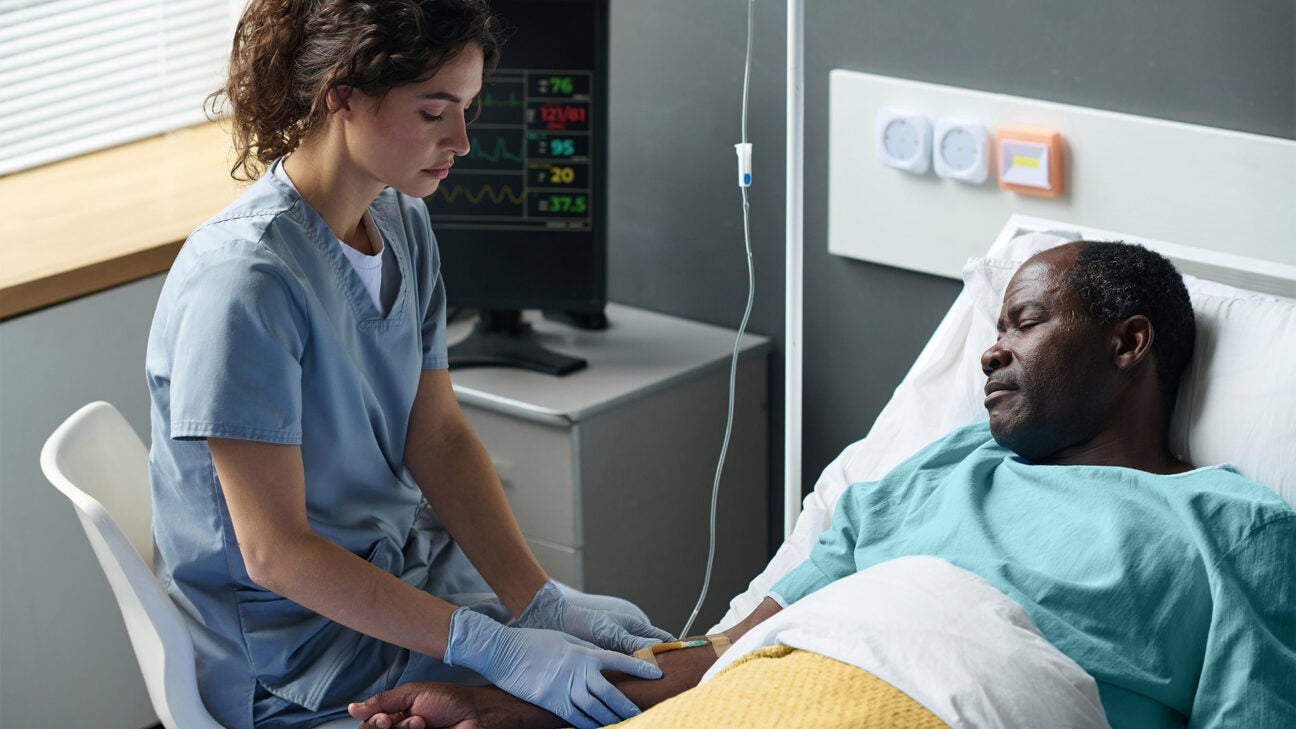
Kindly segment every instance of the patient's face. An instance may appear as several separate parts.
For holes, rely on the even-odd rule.
[[[1111,358],[1112,329],[1091,320],[1075,293],[1065,285],[1064,278],[1075,258],[1075,248],[1064,247],[1039,254],[1022,265],[1007,287],[998,325],[999,335],[996,343],[983,353],[981,362],[987,376],[985,405],[995,440],[1030,461],[1042,462],[1086,445],[1113,416],[1117,390]]]

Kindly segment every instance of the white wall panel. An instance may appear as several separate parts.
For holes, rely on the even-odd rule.
[[[1021,214],[1179,243],[1237,256],[1296,265],[1296,141],[838,69],[830,73],[829,175],[829,252],[841,255],[958,279],[965,258],[983,254],[1011,214]],[[919,176],[881,165],[875,154],[875,117],[883,106],[899,106],[925,115],[932,123],[946,114],[981,121],[993,136],[996,126],[1010,123],[1052,127],[1062,131],[1065,147],[1065,192],[1058,198],[1035,197],[999,190],[995,173],[979,187],[939,178],[932,171]]]

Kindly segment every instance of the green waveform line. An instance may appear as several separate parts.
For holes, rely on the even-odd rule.
[[[452,204],[461,196],[466,198],[469,203],[475,205],[481,204],[484,199],[489,198],[493,204],[502,204],[506,199],[515,204],[521,204],[525,198],[520,194],[515,192],[508,184],[503,186],[497,191],[491,184],[485,184],[475,193],[461,185],[455,184],[448,189],[443,186],[438,188],[436,193],[444,198],[446,202]]]
[[[520,107],[523,103],[521,98],[514,92],[509,92],[508,97],[502,100],[497,99],[492,93],[486,92],[480,98],[480,102],[483,108],[488,107]]]
[[[473,137],[470,141],[470,147],[473,150],[469,157],[478,157],[490,162],[497,162],[502,158],[517,162],[522,162],[523,158],[519,155],[512,154],[508,147],[507,140],[501,137],[496,139],[493,150],[490,152],[485,151],[479,139]]]

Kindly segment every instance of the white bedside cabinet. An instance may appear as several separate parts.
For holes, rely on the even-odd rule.
[[[606,331],[584,331],[542,319],[537,312],[527,312],[537,339],[549,349],[587,359],[588,368],[560,377],[507,368],[456,368],[451,374],[457,398],[495,463],[507,496],[531,548],[552,577],[588,592],[617,595],[636,602],[658,626],[675,633],[682,628],[700,593],[706,562],[712,485],[724,432],[734,331],[611,303]],[[742,591],[767,561],[768,461],[768,339],[745,334],[740,349],[733,429],[720,490],[715,565],[707,598],[691,632],[703,632],[724,614],[730,598]],[[452,323],[447,336],[452,344],[468,334],[472,321]]]

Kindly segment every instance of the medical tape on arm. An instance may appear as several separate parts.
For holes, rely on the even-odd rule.
[[[659,643],[646,647],[634,652],[631,656],[658,666],[656,654],[683,649],[701,647],[709,643],[713,649],[718,659],[730,646],[730,641],[723,633],[707,635],[705,640],[678,641]]]

